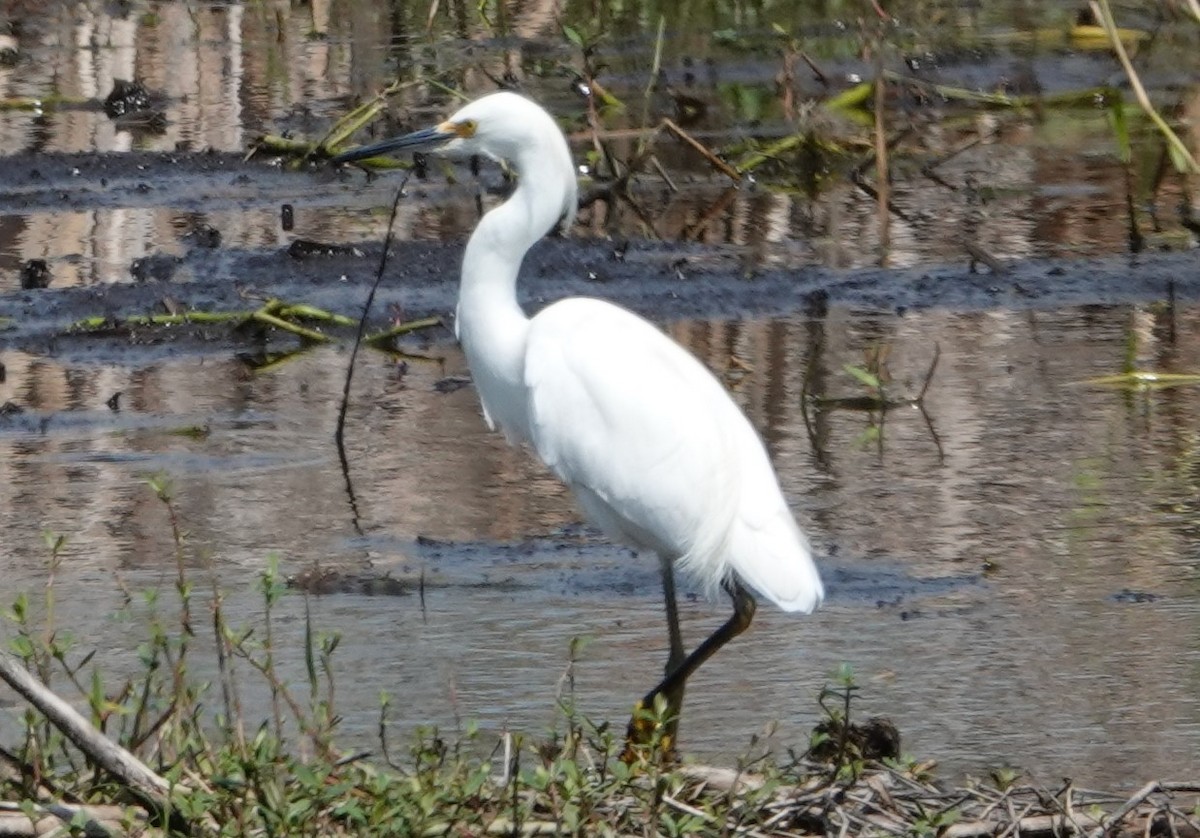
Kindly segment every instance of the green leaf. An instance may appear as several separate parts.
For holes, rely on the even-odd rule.
[[[1109,101],[1108,118],[1113,131],[1118,150],[1119,159],[1124,163],[1128,164],[1132,158],[1132,148],[1125,111],[1124,104],[1120,97],[1111,97]]]
[[[832,678],[843,687],[853,687],[856,683],[853,667],[849,662],[842,662],[838,667]]]
[[[867,107],[872,100],[874,88],[873,82],[861,82],[826,100],[824,104],[827,108],[839,110],[855,110]]]
[[[34,649],[30,638],[24,635],[19,635],[10,640],[10,647],[15,655],[24,660],[30,660],[34,655]]]
[[[565,24],[562,27],[563,35],[576,46],[583,50],[585,44],[582,35],[574,28]]]
[[[62,549],[66,542],[66,536],[61,534],[55,533],[49,530],[43,530],[42,534],[44,543],[50,552],[56,554]]]
[[[881,435],[880,430],[878,426],[873,425],[866,428],[859,436],[856,441],[857,444],[864,447],[873,444],[878,443]]]
[[[28,597],[26,593],[22,592],[15,597],[10,613],[10,619],[19,624],[24,624],[28,618]]]
[[[877,377],[863,367],[848,364],[843,367],[845,371],[865,386],[874,390],[881,390],[881,383]]]

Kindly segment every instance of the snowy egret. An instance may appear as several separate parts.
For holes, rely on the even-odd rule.
[[[528,249],[560,221],[569,229],[578,203],[575,170],[564,135],[549,114],[533,101],[512,92],[497,92],[475,100],[438,125],[341,154],[333,159],[338,163],[405,150],[430,150],[453,156],[481,154],[512,165],[518,184],[508,200],[482,217],[465,247],[455,327],[490,427],[500,429],[511,444],[527,443],[573,492],[586,516],[609,536],[659,554],[671,647],[664,677],[638,704],[650,709],[661,694],[668,702],[667,736],[673,737],[686,679],[707,659],[750,625],[757,604],[747,586],[789,612],[811,612],[822,601],[823,588],[806,539],[789,509],[760,437],[714,375],[702,363],[648,321],[612,303],[587,297],[556,301],[529,319],[516,300],[518,270]],[[723,587],[732,598],[734,614],[688,656],[679,631],[673,572],[676,563],[711,595]],[[654,727],[647,714],[634,712],[629,741],[646,741]]]

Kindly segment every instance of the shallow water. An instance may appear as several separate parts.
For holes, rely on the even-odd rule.
[[[0,97],[29,97],[40,104],[30,109],[0,109],[0,147],[5,153],[242,152],[262,133],[317,137],[357,99],[372,95],[397,76],[406,83],[382,131],[424,123],[452,108],[445,84],[475,94],[495,88],[492,78],[508,77],[551,106],[571,133],[580,166],[595,169],[595,144],[603,142],[618,159],[631,154],[639,128],[678,114],[680,95],[703,103],[703,116],[685,124],[694,137],[738,160],[747,141],[766,143],[799,130],[845,153],[796,158],[755,171],[755,177],[784,189],[731,191],[729,182],[683,144],[660,136],[654,150],[669,183],[652,171],[633,185],[638,210],[621,203],[584,212],[578,233],[690,240],[744,246],[748,264],[848,266],[967,261],[966,241],[1000,260],[1126,252],[1132,213],[1148,249],[1190,247],[1189,218],[1199,213],[1197,183],[1164,168],[1163,143],[1131,103],[1125,111],[1131,165],[1124,166],[1111,110],[1093,104],[985,110],[921,92],[936,84],[986,94],[1040,92],[1048,97],[1120,83],[1120,69],[1106,49],[1066,35],[1079,4],[1006,2],[965,9],[957,2],[890,3],[896,21],[883,27],[887,66],[906,77],[892,88],[886,131],[897,140],[892,153],[893,212],[885,244],[874,197],[845,174],[870,162],[870,113],[830,112],[812,105],[875,73],[869,45],[876,24],[837,4],[712,4],[702,12],[688,3],[622,4],[593,23],[593,4],[567,5],[564,22],[597,41],[599,78],[622,102],[589,122],[586,103],[572,90],[582,55],[562,34],[554,8],[543,3],[515,3],[512,18],[491,23],[456,1],[439,4],[431,21],[423,4],[318,3],[305,5],[145,2],[123,16],[101,4],[49,3],[41,14],[13,15],[19,53],[14,67],[0,66]],[[135,172],[109,183],[64,187],[31,208],[22,194],[0,195],[0,289],[17,288],[17,268],[27,259],[47,259],[56,286],[131,282],[130,263],[149,254],[187,252],[186,233],[206,223],[221,231],[223,247],[285,247],[295,236],[337,241],[379,237],[376,209],[388,201],[394,179],[363,189],[359,178],[338,186],[298,175],[289,191],[229,177],[190,182]],[[1140,74],[1162,109],[1181,115],[1183,141],[1197,148],[1199,34],[1186,19],[1156,20],[1145,8],[1120,9],[1121,23],[1153,35],[1136,51]],[[120,130],[99,106],[117,78],[142,80],[167,120],[162,130]],[[407,236],[437,238],[472,223],[466,202],[455,212],[399,226]],[[661,86],[645,98],[660,15],[664,25]],[[297,207],[295,230],[280,230],[281,203]],[[57,158],[48,179],[72,164]]]
[[[779,745],[801,745],[818,716],[816,692],[846,662],[863,685],[861,712],[893,717],[911,755],[939,760],[953,775],[1011,763],[1049,782],[1069,773],[1081,784],[1123,786],[1200,771],[1197,388],[1132,393],[1083,383],[1136,363],[1159,372],[1200,371],[1199,309],[1181,307],[1172,332],[1163,306],[1094,306],[1056,310],[910,311],[902,316],[832,307],[827,317],[668,323],[669,330],[723,375],[767,440],[790,502],[814,539],[831,596],[819,614],[799,619],[762,607],[753,630],[703,669],[690,686],[682,736],[690,752],[726,761],[775,720]],[[166,513],[144,483],[148,474],[170,475],[199,589],[213,565],[234,624],[262,617],[254,582],[272,552],[288,574],[328,566],[401,579],[404,596],[348,592],[310,598],[317,625],[345,636],[337,657],[344,743],[374,747],[379,691],[389,691],[399,737],[418,725],[478,718],[486,730],[540,731],[556,722],[555,697],[573,636],[590,638],[574,671],[582,711],[617,723],[657,676],[666,647],[655,561],[607,544],[582,528],[564,491],[528,456],[486,433],[470,387],[442,393],[437,384],[466,371],[456,348],[438,342],[404,363],[369,353],[359,367],[347,441],[353,503],[331,441],[346,351],[317,349],[267,372],[252,372],[227,345],[176,358],[167,348],[113,363],[4,345],[0,398],[26,410],[0,419],[0,561],[5,598],[46,585],[45,530],[69,536],[56,581],[59,616],[114,674],[128,670],[148,619],[144,608],[125,608],[124,590],[172,586],[174,549]],[[5,152],[242,151],[262,131],[320,134],[354,97],[374,92],[397,72],[413,83],[395,108],[403,127],[433,117],[436,80],[479,92],[507,69],[565,118],[581,163],[592,139],[564,68],[577,60],[547,6],[516,6],[511,39],[456,22],[449,2],[428,35],[421,3],[392,19],[372,3],[306,5],[147,3],[125,17],[96,4],[62,4],[25,20],[17,68],[0,68],[0,95],[88,99],[38,111],[0,110]],[[889,116],[913,132],[893,157],[897,209],[883,253],[875,200],[841,176],[807,190],[729,189],[726,181],[674,144],[659,153],[678,191],[649,176],[634,191],[654,230],[628,208],[585,210],[574,235],[698,241],[741,255],[748,268],[966,262],[965,239],[1003,260],[1126,252],[1131,207],[1151,249],[1194,246],[1182,219],[1200,187],[1163,169],[1154,136],[1131,116],[1133,166],[1123,166],[1106,110],[984,111],[900,101]],[[262,253],[265,272],[296,236],[339,242],[377,239],[396,179],[301,173],[257,178],[164,178],[135,171],[70,189],[70,158],[51,155],[50,190],[0,196],[0,292],[15,300],[21,262],[46,258],[56,288],[129,283],[133,259],[188,251],[185,233],[205,223],[222,231],[222,247]],[[667,81],[710,103],[696,136],[717,146],[785,134],[792,126],[777,89],[782,25],[840,85],[869,70],[857,19],[838,19],[837,4],[732,5],[623,4],[602,47],[606,82],[630,106],[601,120],[618,154],[632,147],[615,133],[637,124],[660,12]],[[1070,20],[1075,3],[996,3],[959,15],[959,3],[891,4],[904,20],[893,36],[933,80],[990,92],[1031,74],[1048,94],[1114,82],[1117,67],[1107,52],[1025,37]],[[885,349],[892,395],[916,395],[938,345],[942,354],[922,412],[904,406],[882,417],[831,408],[803,417],[801,391],[831,397],[862,395],[843,367]],[[1156,98],[1195,114],[1195,28],[1167,22],[1138,60]],[[472,179],[446,190],[437,176],[401,205],[400,238],[457,239],[474,221]],[[164,133],[119,131],[95,106],[116,79],[134,77],[163,96]],[[304,599],[284,597],[279,633],[297,654],[285,664],[300,682]],[[682,612],[692,642],[724,618],[726,606],[688,598]],[[280,203],[295,204],[296,229],[280,229]],[[661,94],[650,101],[650,122],[674,111]],[[801,72],[797,99],[826,94]],[[202,284],[185,263],[174,283]],[[1135,9],[1121,20],[1151,28]],[[568,21],[592,16],[568,3]]]
[[[1196,518],[1198,467],[1195,387],[1132,394],[1081,383],[1120,368],[1132,332],[1144,363],[1161,370],[1200,369],[1196,309],[1178,313],[1179,343],[1168,344],[1161,316],[1130,306],[1053,312],[921,313],[889,318],[834,309],[825,320],[673,324],[669,329],[719,370],[751,367],[732,390],[768,440],[787,495],[815,541],[831,596],[822,611],[805,619],[763,608],[753,630],[703,669],[690,688],[683,736],[692,753],[728,759],[773,720],[780,744],[797,745],[817,718],[816,692],[840,664],[849,663],[863,686],[863,712],[887,714],[901,727],[908,753],[938,759],[954,774],[1010,763],[1050,780],[1070,771],[1081,783],[1126,785],[1143,776],[1186,776],[1200,768],[1200,732]],[[510,726],[535,732],[554,723],[554,694],[575,635],[590,639],[575,670],[580,708],[600,718],[618,718],[658,671],[666,645],[655,564],[579,530],[570,500],[530,457],[485,431],[470,387],[443,394],[434,385],[465,370],[456,348],[434,346],[435,361],[409,361],[403,375],[391,360],[368,354],[360,365],[347,439],[357,519],[331,441],[345,352],[318,349],[267,374],[251,374],[237,361],[194,357],[137,368],[62,366],[49,359],[8,357],[9,374],[0,394],[39,412],[0,421],[0,453],[7,467],[0,505],[9,590],[37,591],[45,579],[44,528],[70,536],[57,578],[60,619],[115,665],[135,644],[137,624],[111,617],[122,601],[114,576],[132,589],[171,585],[171,544],[165,512],[143,481],[150,472],[170,475],[200,580],[204,555],[214,560],[234,623],[261,614],[253,581],[272,552],[290,574],[316,562],[405,579],[410,595],[331,594],[310,600],[318,626],[345,634],[337,659],[346,739],[371,745],[380,689],[391,693],[397,728],[478,718],[487,732]],[[928,423],[912,407],[888,411],[881,440],[866,440],[870,417],[849,410],[816,413],[810,438],[798,407],[803,375],[816,351],[812,393],[856,396],[859,386],[842,370],[872,347],[887,346],[893,394],[916,394],[937,343],[943,353],[925,402]],[[693,641],[723,618],[725,606],[687,597],[684,630]],[[285,599],[283,629],[299,652],[301,596]],[[103,404],[116,390],[123,394],[115,416]],[[414,580],[427,576],[423,610]]]

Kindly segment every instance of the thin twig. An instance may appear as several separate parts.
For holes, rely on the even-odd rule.
[[[940,344],[935,341],[935,348],[934,355],[919,392],[914,401],[919,404],[923,402],[926,394],[934,376],[940,357]]]
[[[665,15],[660,15],[659,17],[651,70],[649,74],[646,88],[643,95],[643,105],[642,124],[647,125],[649,121],[650,100],[654,90],[659,81],[663,51],[665,27]]]
[[[1142,787],[1119,808],[1110,815],[1103,818],[1100,825],[1089,834],[1089,838],[1099,838],[1109,832],[1130,813],[1143,803],[1153,794],[1162,791],[1162,787],[1158,781],[1151,781]]]
[[[376,276],[366,299],[348,363],[336,428],[335,437],[340,456],[345,460],[344,437],[345,422],[348,409],[350,391],[358,352],[363,339],[370,310],[378,288],[382,281],[393,236],[395,222],[398,212],[398,206],[404,194],[405,187],[411,174],[411,169],[405,176],[397,190],[392,204]]]
[[[882,41],[876,43],[876,68],[874,112],[874,137],[879,227],[880,264],[886,265],[890,248],[890,174],[887,139],[884,123],[887,87],[883,72]]]
[[[665,128],[690,146],[708,161],[712,166],[720,171],[736,183],[741,181],[742,177],[740,173],[718,157],[710,150],[690,135],[670,118],[664,118],[660,126]]]

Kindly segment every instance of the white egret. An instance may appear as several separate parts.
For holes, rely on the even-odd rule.
[[[455,326],[489,426],[500,429],[510,443],[527,443],[573,492],[587,517],[611,537],[659,554],[671,645],[665,676],[638,704],[650,708],[659,694],[667,698],[672,736],[687,677],[715,652],[749,626],[757,605],[747,586],[788,612],[811,612],[823,599],[823,587],[806,538],[794,520],[759,435],[713,374],[702,363],[649,322],[619,306],[594,298],[569,298],[553,303],[529,319],[516,300],[518,270],[527,250],[562,219],[569,229],[578,203],[575,170],[564,135],[547,112],[530,100],[512,92],[497,92],[473,101],[437,126],[348,151],[334,158],[337,163],[405,150],[430,150],[453,156],[482,155],[509,163],[518,176],[511,198],[482,217],[465,248]],[[676,563],[711,595],[723,587],[733,599],[734,615],[688,656],[679,633],[673,571]],[[651,728],[644,714],[635,713],[629,739],[644,742]]]

